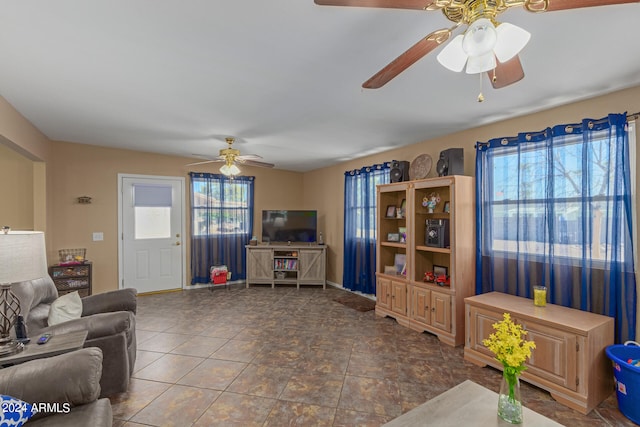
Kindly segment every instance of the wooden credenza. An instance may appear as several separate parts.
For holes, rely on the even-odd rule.
[[[520,376],[523,380],[549,391],[555,400],[586,415],[614,391],[612,366],[605,354],[605,348],[614,343],[614,318],[551,304],[544,307],[534,307],[533,300],[497,292],[492,292],[465,298],[466,318],[466,336],[464,354],[465,359],[481,366],[489,365],[502,370],[502,365],[482,343],[493,331],[492,325],[502,319],[505,312],[510,313],[514,321],[522,325],[528,332],[526,339],[535,341],[536,345],[531,358],[526,364],[527,368]]]
[[[287,284],[296,285],[299,289],[300,285],[321,285],[326,289],[326,245],[293,244],[291,245],[246,245],[247,261],[246,288],[251,284],[270,284],[273,288],[277,284]]]

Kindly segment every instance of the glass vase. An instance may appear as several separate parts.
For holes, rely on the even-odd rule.
[[[498,416],[502,419],[512,424],[521,424],[523,421],[523,415],[519,375],[503,372],[499,395],[498,408]]]

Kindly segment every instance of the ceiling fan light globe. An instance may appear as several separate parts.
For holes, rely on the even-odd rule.
[[[441,51],[437,56],[437,60],[441,65],[450,70],[456,72],[461,72],[466,64],[468,56],[462,48],[463,35],[458,35],[451,40]]]
[[[230,169],[230,175],[237,175],[241,172],[239,168],[234,164],[232,164],[229,169]]]
[[[492,22],[488,19],[484,18],[480,18],[473,22],[469,27],[465,33],[462,42],[462,47],[465,53],[471,57],[484,55],[492,51],[497,41],[497,32]]]
[[[225,163],[222,167],[221,165],[220,171],[223,175],[227,176],[231,175],[230,170],[230,166],[226,164]]]
[[[500,62],[503,63],[511,59],[519,53],[524,48],[531,38],[531,34],[527,31],[515,25],[507,23],[501,23],[496,30],[498,38],[494,50],[495,55]]]
[[[479,56],[470,56],[467,62],[466,71],[467,74],[476,74],[486,72],[494,69],[497,65],[495,56],[492,51],[486,54]]]

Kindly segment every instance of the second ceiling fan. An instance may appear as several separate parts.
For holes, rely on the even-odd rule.
[[[409,9],[431,11],[440,10],[454,25],[450,28],[440,29],[427,35],[363,83],[362,88],[375,89],[383,86],[420,59],[450,39],[454,30],[463,25],[468,27],[464,33],[453,38],[438,55],[438,61],[449,70],[460,72],[466,67],[466,73],[475,74],[487,72],[494,88],[498,89],[517,82],[525,76],[518,54],[531,37],[528,32],[511,24],[497,22],[496,17],[509,8],[519,6],[530,12],[543,12],[640,2],[640,0],[314,0],[317,5]]]
[[[221,149],[217,158],[188,164],[187,166],[191,166],[219,162],[224,163],[220,169],[220,172],[224,175],[229,176],[233,176],[237,175],[241,172],[236,163],[252,166],[255,166],[269,168],[273,168],[274,164],[261,161],[263,157],[253,154],[241,155],[239,149],[231,148],[236,139],[232,137],[226,137],[224,141],[228,144],[227,148]]]

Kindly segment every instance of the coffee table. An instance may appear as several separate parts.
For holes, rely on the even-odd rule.
[[[449,427],[458,426],[480,426],[484,427],[501,426],[512,426],[497,416],[497,410],[498,394],[467,379],[466,381],[419,406],[384,425],[383,427],[396,427],[433,426]],[[523,406],[523,423],[519,426],[554,427],[562,425]]]
[[[4,366],[9,365],[13,365],[40,358],[49,357],[76,350],[82,348],[86,339],[88,331],[78,331],[65,334],[53,335],[46,344],[38,345],[36,342],[39,336],[32,337],[30,343],[25,345],[23,350],[18,353],[2,357],[0,357],[0,365]]]

